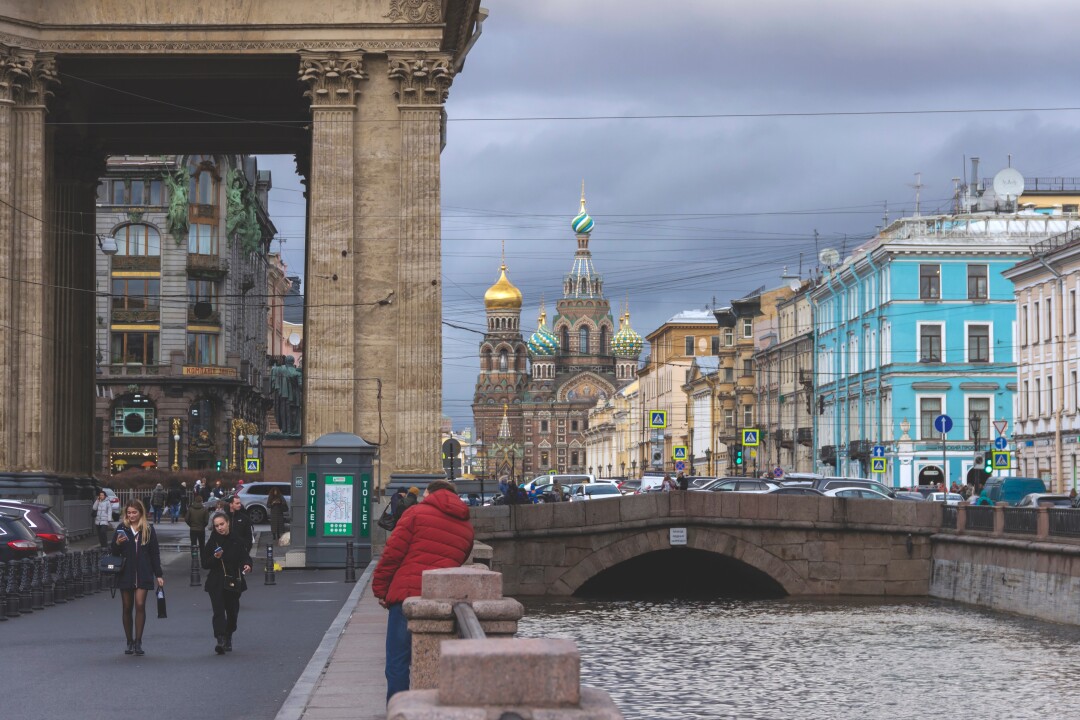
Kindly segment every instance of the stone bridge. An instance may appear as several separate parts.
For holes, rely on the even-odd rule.
[[[942,528],[942,508],[937,504],[730,493],[676,492],[639,495],[601,501],[479,508],[472,515],[478,539],[493,547],[492,569],[502,572],[507,595],[572,595],[582,590],[588,582],[606,571],[639,558],[663,552],[673,562],[679,553],[698,551],[722,557],[729,567],[772,582],[780,595],[927,595],[932,571],[932,536]]]

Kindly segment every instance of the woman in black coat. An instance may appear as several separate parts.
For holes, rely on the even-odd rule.
[[[122,595],[122,621],[127,643],[125,654],[144,655],[141,643],[146,615],[145,608],[147,593],[156,587],[163,588],[164,582],[158,542],[155,530],[148,522],[145,508],[139,500],[131,500],[125,505],[123,518],[114,536],[110,547],[112,553],[124,557],[123,571],[117,576],[116,585]]]
[[[211,518],[212,531],[203,549],[201,558],[203,568],[209,571],[204,587],[210,597],[213,613],[213,629],[216,641],[215,652],[221,654],[232,650],[232,639],[237,627],[240,595],[247,588],[244,574],[250,572],[253,564],[246,546],[236,534],[230,532],[230,523],[228,515],[222,512],[215,512]],[[226,577],[237,580],[237,587],[235,591],[226,588]]]

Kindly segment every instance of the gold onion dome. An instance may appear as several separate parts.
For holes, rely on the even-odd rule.
[[[612,348],[615,355],[628,358],[635,358],[639,356],[644,346],[644,339],[630,326],[630,314],[628,310],[620,319],[620,329],[612,339]]]
[[[533,356],[540,357],[551,357],[558,354],[559,344],[557,339],[554,334],[550,331],[546,324],[546,312],[541,310],[538,322],[538,329],[531,337],[528,343],[529,350]]]
[[[519,310],[522,306],[522,292],[508,280],[506,273],[507,268],[504,263],[500,268],[501,273],[498,281],[487,290],[484,296],[485,307],[489,310],[498,309],[510,309]]]

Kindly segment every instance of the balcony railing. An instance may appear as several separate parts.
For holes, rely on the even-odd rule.
[[[121,255],[113,255],[111,262],[111,269],[114,271],[125,271],[156,272],[160,271],[161,263],[160,256],[143,256]]]
[[[116,324],[158,323],[160,320],[160,310],[156,308],[154,309],[140,309],[136,310],[128,309],[113,309],[110,315],[111,323]]]
[[[196,274],[218,276],[222,276],[228,273],[229,266],[228,260],[216,255],[211,255],[193,254],[189,253],[187,257],[187,269],[190,274]]]
[[[798,444],[805,446],[812,446],[812,428],[798,428],[797,431],[796,437]]]

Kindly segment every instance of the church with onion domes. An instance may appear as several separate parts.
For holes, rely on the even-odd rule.
[[[587,212],[583,186],[579,212],[571,222],[577,245],[570,270],[562,280],[562,297],[557,300],[550,321],[542,299],[536,329],[525,342],[520,323],[523,300],[522,292],[510,282],[504,258],[497,281],[485,292],[486,330],[480,345],[480,369],[472,402],[480,471],[486,478],[510,477],[527,480],[552,470],[562,473],[587,473],[592,467],[586,454],[586,434],[589,409],[635,379],[644,340],[631,326],[628,308],[621,313],[617,330],[603,288],[603,279],[594,266],[589,244],[596,223]]]

